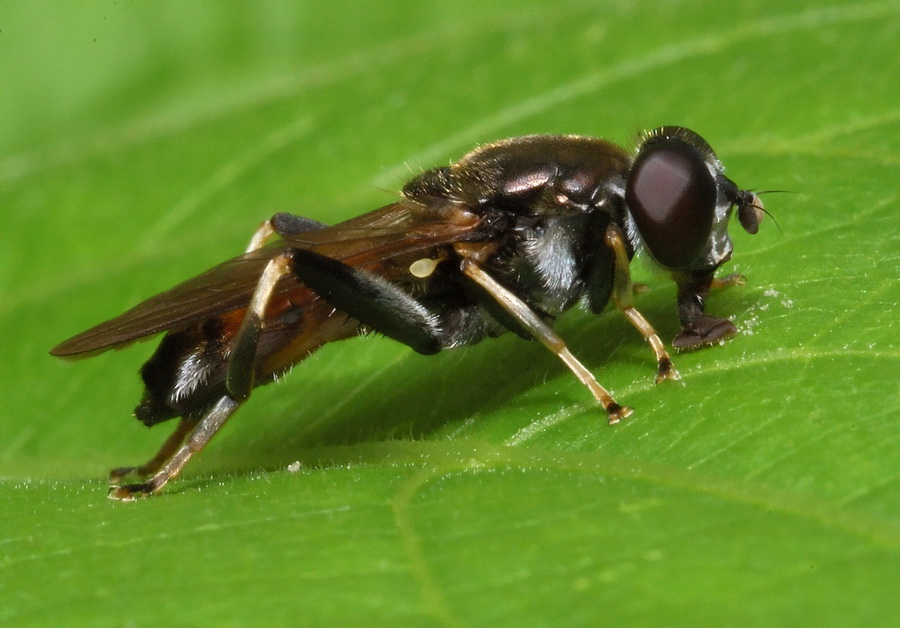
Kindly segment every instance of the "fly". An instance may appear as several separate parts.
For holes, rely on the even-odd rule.
[[[668,125],[644,134],[634,155],[603,139],[570,135],[532,135],[503,140],[477,148],[452,165],[425,171],[405,184],[399,201],[334,226],[282,212],[261,225],[244,253],[56,346],[50,353],[65,358],[85,357],[165,331],[158,349],[140,370],[146,390],[134,413],[147,427],[178,417],[178,425],[156,455],[143,465],[112,470],[110,498],[129,500],[158,493],[212,437],[257,387],[270,382],[325,344],[375,330],[425,355],[509,333],[540,342],[558,356],[602,406],[611,425],[632,414],[632,408],[620,405],[571,352],[552,326],[555,318],[579,302],[599,314],[611,300],[648,343],[656,356],[656,382],[678,378],[662,340],[633,304],[630,261],[640,249],[676,282],[680,331],[671,344],[678,349],[692,349],[724,340],[737,332],[732,321],[705,313],[705,301],[711,289],[744,283],[739,274],[716,278],[715,273],[733,254],[727,226],[734,209],[744,230],[756,234],[765,209],[756,194],[732,183],[707,141],[688,129]]]

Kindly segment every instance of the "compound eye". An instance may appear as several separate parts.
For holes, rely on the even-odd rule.
[[[647,249],[658,263],[669,269],[680,269],[688,266],[702,255],[708,244],[714,219],[717,196],[717,186],[700,151],[678,138],[653,141],[644,147],[633,164],[626,187],[626,202]]]

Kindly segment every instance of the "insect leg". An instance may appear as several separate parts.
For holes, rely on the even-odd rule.
[[[211,438],[241,404],[226,395],[222,397],[193,429],[186,441],[165,463],[158,472],[143,483],[113,486],[107,496],[111,499],[125,501],[133,501],[138,497],[145,497],[159,492],[168,481],[176,477],[187,463],[193,454],[201,450]]]
[[[284,212],[281,212],[274,215],[269,221],[271,225],[278,234],[282,236],[298,234],[321,229],[327,227],[325,223],[309,218]]]
[[[712,270],[694,273],[683,271],[672,274],[678,287],[678,312],[682,330],[672,341],[672,345],[679,349],[694,349],[727,339],[737,332],[736,326],[729,320],[704,313],[705,301],[711,288],[722,288],[741,284],[745,279],[739,275],[730,275],[720,279],[715,279]]]
[[[269,261],[258,282],[251,300],[232,345],[228,360],[228,368],[226,376],[226,388],[231,397],[241,403],[248,397],[254,386],[257,344],[266,310],[279,280],[291,272],[292,260],[294,251],[290,249]]]
[[[723,289],[736,286],[746,285],[747,280],[744,275],[737,273],[733,273],[720,278],[713,278],[711,285],[711,289]]]
[[[292,249],[270,260],[260,278],[240,327],[234,340],[228,359],[226,382],[227,392],[187,434],[192,424],[183,419],[173,435],[169,438],[155,457],[136,471],[154,474],[143,483],[114,486],[109,493],[109,498],[126,501],[134,500],[138,496],[147,496],[159,492],[167,482],[176,477],[195,453],[201,450],[226,421],[248,397],[254,385],[256,353],[256,347],[266,309],[279,280],[291,271]],[[114,483],[128,474],[130,469],[115,470],[110,476]]]
[[[537,340],[558,356],[603,406],[607,413],[610,425],[616,423],[633,412],[632,408],[618,404],[587,368],[582,365],[571,353],[560,336],[546,323],[524,302],[490,276],[472,259],[464,258],[461,264],[461,271],[488,293],[512,317]]]
[[[247,246],[245,253],[250,253],[262,247],[269,238],[276,233],[282,236],[301,233],[321,229],[328,225],[312,219],[287,213],[281,212],[260,224]]]
[[[398,287],[383,278],[333,259],[308,250],[296,249],[293,258],[293,272],[300,280],[333,306],[364,325],[384,335],[410,346],[419,353],[432,354],[440,350],[442,346],[437,317],[429,311],[417,300]]]
[[[141,478],[145,478],[158,472],[173,455],[182,444],[193,426],[191,422],[181,418],[173,434],[168,437],[154,457],[145,463],[137,467],[125,467],[114,469],[109,473],[109,480],[114,486],[118,486],[129,476],[135,476]]]
[[[647,341],[653,350],[657,360],[658,368],[656,378],[657,383],[667,380],[678,380],[678,375],[666,350],[664,345],[652,326],[634,306],[632,301],[634,290],[631,278],[626,246],[620,231],[615,225],[610,224],[605,233],[605,243],[614,253],[615,258],[614,269],[614,281],[612,293],[612,299],[616,306]]]
[[[267,220],[262,222],[254,233],[245,250],[245,253],[250,253],[262,247],[268,239],[270,237],[276,232],[270,221],[272,220]]]

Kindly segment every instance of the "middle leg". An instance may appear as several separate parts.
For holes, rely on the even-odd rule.
[[[633,305],[633,297],[634,291],[630,273],[626,247],[621,233],[617,227],[611,224],[605,234],[605,244],[613,250],[615,258],[614,284],[612,294],[612,298],[616,306],[630,322],[641,334],[650,345],[656,357],[658,366],[656,378],[657,383],[667,380],[678,380],[679,376],[663,343],[652,326]]]

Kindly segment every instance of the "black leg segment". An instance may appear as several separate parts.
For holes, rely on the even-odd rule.
[[[343,312],[375,331],[407,345],[423,355],[437,353],[442,347],[438,318],[418,301],[398,287],[386,280],[366,271],[351,267],[341,262],[308,250],[294,249],[293,254],[293,271],[300,280],[338,310]]]
[[[274,215],[269,221],[275,232],[282,236],[301,233],[318,230],[326,227],[326,224],[316,220],[288,213],[281,212]]]

